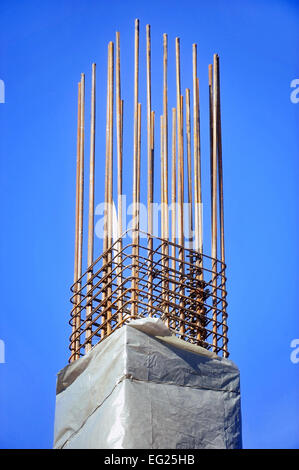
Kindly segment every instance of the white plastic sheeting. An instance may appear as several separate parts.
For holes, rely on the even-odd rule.
[[[200,347],[192,345],[174,337],[160,319],[145,318],[136,320],[122,327],[96,346],[82,358],[67,366],[58,373],[55,424],[54,448],[72,449],[77,448],[130,449],[184,449],[207,448],[241,448],[241,436],[239,371],[232,361],[218,357],[214,354]]]

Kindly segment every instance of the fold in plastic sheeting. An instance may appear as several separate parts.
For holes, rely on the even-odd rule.
[[[173,336],[160,319],[145,318],[133,321],[117,330],[83,357],[67,366],[58,374],[56,403],[54,448],[71,449],[79,448],[128,449],[155,449],[242,448],[241,427],[239,370],[232,361],[222,358],[198,346],[192,345]]]

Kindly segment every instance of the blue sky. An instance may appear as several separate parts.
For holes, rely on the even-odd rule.
[[[298,273],[298,127],[299,105],[291,102],[291,80],[299,78],[298,41],[299,2],[285,0],[201,1],[134,1],[56,0],[32,1],[0,0],[0,41],[1,47],[0,78],[5,82],[5,103],[0,105],[0,188],[2,205],[0,243],[2,295],[0,325],[0,337],[5,343],[5,364],[0,364],[0,448],[47,448],[52,446],[54,417],[56,373],[68,362],[69,290],[73,277],[77,84],[81,71],[86,73],[87,105],[89,101],[91,62],[97,62],[97,82],[96,203],[103,200],[104,168],[105,95],[107,44],[120,30],[123,95],[128,116],[132,111],[133,81],[133,48],[134,18],[140,18],[141,51],[144,55],[145,26],[148,22],[152,26],[153,105],[158,117],[161,113],[162,60],[162,34],[167,31],[169,38],[170,77],[174,74],[174,37],[181,36],[182,70],[182,88],[191,86],[191,46],[197,42],[201,99],[204,190],[204,210],[209,207],[208,190],[208,115],[207,68],[215,51],[220,55],[221,69],[226,245],[228,272],[229,332],[231,357],[239,366],[241,375],[244,448],[299,448],[298,411],[299,365],[290,361],[290,342],[299,336],[297,291]],[[127,174],[131,175],[132,160],[133,126],[127,123],[125,149]],[[175,106],[174,80],[169,78],[170,106]],[[144,61],[140,83],[141,100],[145,106]],[[129,175],[125,184],[125,192],[132,193]],[[100,244],[97,240],[95,249],[100,252]],[[141,178],[147,177],[144,167]]]

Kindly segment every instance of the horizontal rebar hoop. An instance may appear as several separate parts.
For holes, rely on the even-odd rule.
[[[86,330],[91,328],[91,333],[88,340],[93,346],[104,339],[130,319],[150,316],[160,318],[167,323],[176,336],[191,343],[224,355],[226,344],[223,334],[223,311],[226,307],[225,272],[225,265],[220,261],[169,241],[151,236],[153,243],[150,249],[147,243],[147,235],[139,230],[139,237],[133,237],[130,230],[130,235],[133,240],[139,239],[138,247],[132,243],[124,244],[120,254],[119,249],[119,239],[91,265],[71,289],[74,294],[71,298],[73,305],[70,322],[74,329],[70,338],[71,361],[73,356],[80,357],[86,353]],[[137,282],[132,283],[133,275],[138,272]],[[182,263],[184,269],[173,269],[173,267]],[[212,344],[216,334],[217,340],[217,350]],[[148,289],[151,289],[151,303],[148,302]],[[118,283],[120,271],[122,282]],[[123,235],[123,241],[128,232]],[[149,255],[152,261],[149,265]]]

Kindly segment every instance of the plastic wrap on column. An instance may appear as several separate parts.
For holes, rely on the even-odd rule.
[[[160,319],[145,318],[132,321],[98,344],[85,356],[67,366],[58,373],[55,424],[54,448],[153,449],[240,448],[242,444],[241,427],[239,370],[234,363],[202,348],[183,341],[174,336]]]

